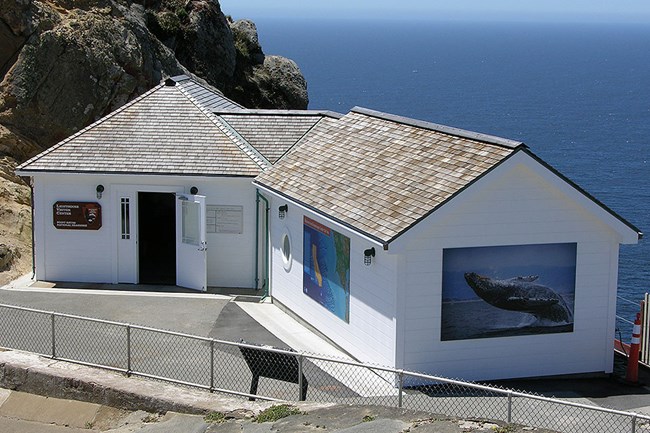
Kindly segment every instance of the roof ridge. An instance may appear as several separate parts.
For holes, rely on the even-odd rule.
[[[301,143],[306,136],[318,125],[323,121],[324,117],[321,117],[318,121],[313,124],[301,137],[276,160],[276,164],[278,162],[292,150]]]
[[[352,112],[378,118],[402,124],[430,130],[477,141],[513,149],[521,146],[528,147],[522,142],[492,135],[480,133],[463,129],[406,117],[369,109],[363,107],[355,106],[349,111]]]
[[[201,87],[207,91],[223,98],[242,109],[246,109],[244,106],[229,98],[219,89],[206,83],[203,83],[194,77],[184,74],[170,77],[165,80],[165,83],[170,86],[174,86],[178,83],[181,83],[187,81],[191,81],[192,83]]]
[[[19,165],[16,170],[21,170],[32,163],[38,160],[63,146],[68,142],[100,124],[112,118],[133,105],[149,96],[154,92],[165,86],[165,82],[162,82],[141,95],[126,103],[120,107],[82,129],[71,135],[54,145],[43,151]]]
[[[265,170],[273,165],[268,159],[240,134],[236,129],[220,116],[212,114],[217,122],[221,130],[239,146],[241,150],[245,153],[259,165],[262,170]],[[261,160],[262,164],[250,155],[249,152],[255,155],[257,159]]]
[[[263,171],[273,165],[264,156],[247,141],[230,125],[224,120],[214,114],[201,104],[182,87],[178,87],[178,89],[190,102],[196,106],[198,110],[210,120],[247,156]]]
[[[251,109],[243,108],[245,109],[234,111],[223,110],[213,111],[215,115],[275,115],[309,116],[319,116],[335,118],[337,119],[342,117],[345,115],[329,110],[307,110],[273,109]]]

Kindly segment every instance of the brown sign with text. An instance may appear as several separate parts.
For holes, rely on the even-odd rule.
[[[94,202],[56,202],[53,206],[53,221],[54,227],[58,229],[81,230],[97,230],[102,227],[101,210],[101,204]]]

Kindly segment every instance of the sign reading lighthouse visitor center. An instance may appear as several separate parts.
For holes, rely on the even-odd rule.
[[[81,230],[97,230],[102,227],[101,210],[101,204],[94,202],[56,202],[53,206],[53,221],[54,227],[58,229]]]

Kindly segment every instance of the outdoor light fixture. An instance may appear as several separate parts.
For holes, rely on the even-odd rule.
[[[102,195],[105,189],[103,185],[100,184],[96,186],[96,195],[97,199],[101,199],[102,197]]]
[[[199,190],[198,189],[196,186],[192,186],[190,189],[190,194],[195,195],[197,194]]]
[[[286,203],[278,208],[279,209],[279,213],[278,215],[280,219],[284,219],[288,210],[288,206]]]
[[[369,266],[371,265],[372,261],[372,257],[375,257],[375,249],[376,248],[372,247],[371,248],[364,250],[364,265]]]

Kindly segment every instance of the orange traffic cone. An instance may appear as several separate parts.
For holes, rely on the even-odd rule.
[[[627,382],[634,383],[638,382],[638,366],[640,346],[641,322],[640,318],[641,314],[637,313],[633,328],[632,337],[628,359],[626,378]]]

